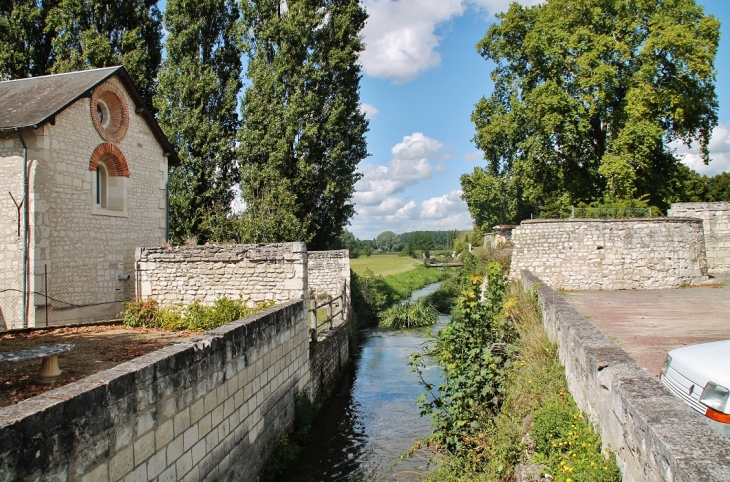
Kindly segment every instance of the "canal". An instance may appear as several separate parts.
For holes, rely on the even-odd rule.
[[[423,350],[431,330],[439,330],[449,318],[443,315],[438,326],[411,330],[389,330],[374,328],[362,330],[358,347],[353,354],[350,369],[344,376],[314,422],[310,440],[298,459],[278,480],[303,482],[338,481],[376,481],[391,480],[398,473],[398,480],[412,480],[411,472],[424,472],[425,460],[419,457],[405,459],[396,465],[402,455],[408,451],[416,441],[429,435],[432,430],[430,418],[420,416],[415,400],[423,391],[416,373],[412,372],[408,364],[411,353]],[[436,362],[428,362],[424,376],[429,383],[437,384],[442,376]],[[441,283],[436,283],[413,293],[411,300],[433,293]]]

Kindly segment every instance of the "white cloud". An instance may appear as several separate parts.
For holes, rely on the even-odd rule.
[[[676,149],[678,155],[682,158],[682,162],[688,166],[701,174],[712,176],[724,172],[730,172],[730,124],[723,124],[715,127],[709,146],[711,160],[708,166],[704,164],[699,153],[698,145],[694,143],[691,149],[679,142],[679,140],[669,145]]]
[[[415,201],[411,200],[403,206],[396,211],[393,215],[386,216],[387,221],[402,221],[416,219],[418,212],[418,207]]]
[[[388,166],[369,164],[365,164],[361,169],[363,176],[357,183],[354,199],[358,206],[373,206],[378,205],[391,196],[401,192],[406,188],[432,176],[433,169],[429,159],[442,159],[448,157],[441,142],[426,136],[422,133],[417,132],[403,138],[403,141],[397,144],[391,149],[392,157]]]
[[[379,112],[379,111],[374,105],[367,103],[361,103],[360,106],[360,111],[364,114],[366,119],[371,119],[375,117]]]
[[[421,207],[421,217],[427,219],[442,219],[449,216],[466,210],[466,205],[461,198],[462,190],[454,190],[440,197],[433,197],[422,202]]]
[[[360,58],[365,72],[375,77],[386,78],[399,84],[413,80],[424,71],[440,66],[441,61],[440,53],[436,50],[441,40],[436,34],[436,26],[461,15],[469,8],[488,12],[491,17],[509,8],[510,0],[365,0],[365,6],[369,14],[369,18],[363,31],[366,47]],[[521,0],[522,5],[539,4],[539,0]]]
[[[482,159],[484,155],[484,151],[478,150],[465,154],[462,158],[463,160],[467,162],[471,162],[477,160]]]

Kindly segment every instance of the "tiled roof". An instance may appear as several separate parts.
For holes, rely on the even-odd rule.
[[[55,122],[54,116],[82,97],[88,96],[95,87],[114,75],[119,76],[134,101],[135,107],[132,111],[145,116],[147,123],[165,152],[169,152],[169,164],[180,165],[177,155],[139,94],[124,68],[120,66],[81,71],[0,82],[0,131],[36,128],[47,122]]]

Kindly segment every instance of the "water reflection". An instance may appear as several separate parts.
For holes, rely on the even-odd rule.
[[[409,450],[414,442],[429,435],[432,429],[430,419],[421,417],[414,401],[423,391],[416,374],[410,371],[408,364],[411,352],[420,351],[428,339],[428,328],[405,331],[396,331],[377,329],[364,330],[360,345],[354,354],[351,367],[314,423],[311,440],[298,461],[279,479],[283,481],[379,481],[391,479],[396,472],[418,470],[425,462],[417,458],[404,460],[391,470],[402,454]],[[426,368],[425,376],[429,383],[439,383],[440,369],[433,363]],[[437,284],[413,294],[415,298],[437,289]],[[407,476],[397,480],[410,480]],[[443,316],[442,322],[449,320]]]

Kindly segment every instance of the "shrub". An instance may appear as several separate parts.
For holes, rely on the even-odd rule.
[[[403,329],[428,326],[438,323],[439,313],[428,301],[421,299],[411,303],[409,302],[396,305],[387,309],[379,314],[380,321],[379,326],[385,328]]]
[[[244,300],[231,300],[224,297],[219,299],[211,306],[205,306],[197,301],[187,306],[180,305],[162,308],[155,299],[139,300],[125,303],[125,309],[122,313],[125,325],[131,327],[161,328],[173,331],[184,330],[207,331],[268,308],[274,305],[274,301],[257,302],[253,307],[248,307]]]

